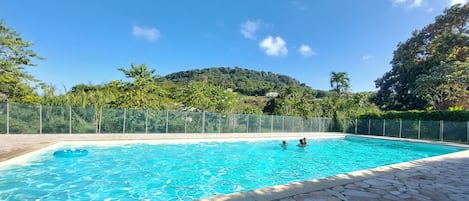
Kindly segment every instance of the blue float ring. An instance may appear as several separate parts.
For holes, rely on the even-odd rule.
[[[66,158],[77,157],[82,157],[88,155],[88,151],[84,149],[75,149],[71,148],[73,149],[65,149],[57,151],[55,151],[53,155],[56,157]]]

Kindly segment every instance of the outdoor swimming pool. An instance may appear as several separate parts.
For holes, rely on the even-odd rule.
[[[341,139],[325,139],[309,140],[309,147],[297,147],[297,140],[288,141],[287,148],[280,147],[280,141],[255,141],[147,144],[140,143],[106,146],[89,145],[76,147],[87,149],[90,153],[85,157],[59,158],[53,156],[54,150],[49,150],[25,164],[8,167],[0,170],[0,200],[124,200],[129,198],[137,200],[191,200],[287,183],[330,176],[338,174],[455,152],[462,150],[454,147],[415,143],[352,137]]]

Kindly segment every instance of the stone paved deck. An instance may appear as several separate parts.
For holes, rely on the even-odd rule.
[[[385,201],[390,200],[427,201],[431,200],[440,201],[448,200],[463,201],[469,200],[469,150],[455,153],[409,162],[349,173],[326,178],[294,183],[216,197],[202,200],[226,200],[261,201],[265,200],[276,201],[336,201],[345,200],[354,201],[381,200]],[[131,140],[142,139],[146,140],[165,139],[196,139],[207,138],[224,139],[228,137],[236,138],[243,137],[260,137],[256,135],[237,134],[229,135],[192,135],[188,134],[162,135],[117,135],[0,135],[0,162],[50,145],[60,141],[79,140]],[[330,134],[277,134],[268,137],[284,137],[305,136],[310,138],[319,137],[335,136]]]

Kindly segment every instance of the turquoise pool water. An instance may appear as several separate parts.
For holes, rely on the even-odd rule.
[[[88,156],[72,158],[57,158],[52,155],[55,150],[48,151],[26,164],[9,167],[0,171],[0,200],[168,200],[190,200],[277,185],[297,181],[307,180],[407,161],[459,151],[459,148],[415,143],[348,137],[344,139],[309,140],[309,147],[297,147],[297,141],[289,141],[286,148],[280,146],[280,141],[270,141],[212,142],[177,144],[130,144],[115,146],[79,146],[89,151]]]

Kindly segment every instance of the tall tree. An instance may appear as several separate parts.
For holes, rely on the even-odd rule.
[[[11,102],[22,102],[24,103],[39,102],[39,96],[35,92],[34,88],[30,87],[30,82],[39,82],[25,71],[25,67],[31,67],[36,65],[31,61],[34,59],[43,59],[29,48],[33,45],[31,42],[24,41],[18,33],[8,27],[0,20],[0,102],[10,101]]]
[[[350,79],[348,77],[346,72],[333,72],[331,73],[330,84],[334,91],[335,91],[340,94],[345,92],[349,90],[350,86],[349,81],[350,83]]]
[[[469,19],[469,4],[462,5],[458,4],[444,11],[444,14],[436,17],[435,22],[425,27],[421,30],[412,32],[412,37],[403,43],[399,43],[397,48],[394,52],[394,56],[391,62],[392,69],[383,76],[375,81],[376,87],[379,88],[375,101],[382,109],[389,110],[423,109],[429,101],[416,93],[418,86],[416,82],[416,78],[422,75],[426,75],[430,73],[432,68],[438,66],[443,62],[449,63],[451,59],[450,56],[454,50],[464,50],[469,41],[467,34],[468,34],[467,26]],[[464,53],[458,55],[464,57]],[[458,59],[465,60],[463,57]]]
[[[164,100],[166,96],[164,91],[159,87],[155,84],[154,79],[158,76],[154,75],[155,69],[149,70],[145,64],[137,65],[131,64],[131,68],[127,70],[123,68],[118,68],[118,70],[123,72],[127,78],[133,79],[132,82],[119,82],[115,83],[121,92],[120,96],[116,100],[116,106],[125,108],[138,109],[160,109],[164,108],[166,102]]]

